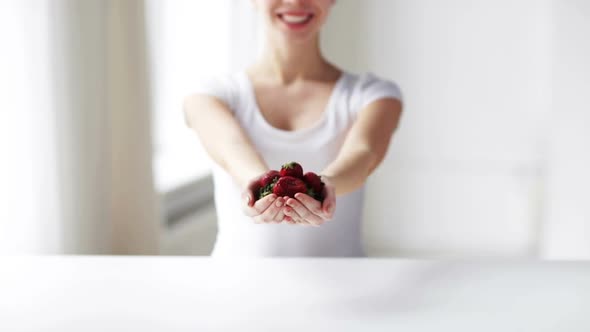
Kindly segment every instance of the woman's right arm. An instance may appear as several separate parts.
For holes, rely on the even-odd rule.
[[[235,118],[227,105],[214,97],[200,94],[194,94],[185,98],[183,107],[187,126],[195,131],[208,154],[219,165],[239,184],[242,189],[246,188],[251,179],[260,175],[269,169]]]
[[[258,223],[281,222],[285,218],[282,209],[285,200],[274,195],[269,195],[257,201],[255,195],[258,189],[258,178],[267,171],[268,167],[226,104],[214,97],[200,94],[194,94],[185,98],[183,107],[186,124],[195,131],[206,151],[214,161],[224,169],[238,184],[242,190],[242,209],[246,215],[253,218],[254,222]]]

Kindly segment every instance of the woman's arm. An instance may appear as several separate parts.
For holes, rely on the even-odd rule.
[[[379,99],[361,110],[355,123],[349,132],[342,147],[336,159],[323,170],[322,175],[328,178],[335,188],[337,197],[354,191],[361,187],[365,182],[368,176],[374,171],[384,158],[390,143],[393,134],[398,125],[402,110],[402,103],[396,99]]]
[[[396,99],[381,99],[370,104],[360,112],[355,123],[349,132],[337,157],[322,173],[322,179],[326,184],[325,189],[326,199],[321,203],[304,194],[297,194],[294,199],[288,199],[284,214],[293,219],[318,226],[331,219],[335,213],[336,196],[343,195],[354,191],[363,185],[368,177],[382,161],[388,148],[393,133],[398,125],[402,110],[402,103]]]
[[[226,104],[215,98],[207,95],[194,94],[185,98],[184,109],[186,124],[195,131],[208,154],[219,165],[239,184],[242,189],[246,188],[251,180],[269,169],[239,124]]]

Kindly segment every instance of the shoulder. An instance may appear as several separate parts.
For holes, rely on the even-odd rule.
[[[197,77],[194,84],[191,89],[192,94],[215,94],[226,93],[227,91],[235,88],[237,84],[238,77],[238,73],[231,73],[229,74],[223,74],[203,76]]]
[[[346,84],[345,84],[350,104],[350,111],[355,114],[368,105],[379,100],[386,99],[395,99],[401,102],[403,101],[402,91],[396,81],[388,78],[384,78],[371,72],[367,72],[359,74],[346,73]]]
[[[212,97],[227,105],[230,109],[234,109],[236,107],[240,88],[240,73],[228,73],[226,74],[203,76],[196,79],[194,84],[190,90],[190,95],[186,98],[191,98]]]
[[[388,78],[384,78],[371,72],[368,72],[356,75],[352,74],[354,85],[354,92],[361,95],[364,99],[379,98],[390,98],[402,100],[402,93],[398,84],[393,80]]]

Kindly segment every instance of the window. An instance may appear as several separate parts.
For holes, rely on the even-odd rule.
[[[242,0],[146,0],[147,27],[152,87],[154,159],[154,172],[156,189],[161,194],[164,217],[167,224],[171,224],[185,216],[212,203],[213,187],[210,175],[210,160],[201,146],[196,134],[186,127],[182,107],[184,99],[193,89],[199,79],[234,71],[245,67],[254,60],[259,47],[258,28],[254,10],[250,2]]]
[[[196,135],[185,126],[182,110],[183,97],[191,93],[196,81],[201,78],[222,73],[229,72],[231,63],[230,52],[230,1],[166,0],[150,0],[146,2],[148,41],[150,48],[153,110],[154,154],[154,168],[156,187],[159,192],[164,193],[169,192],[192,181],[203,179],[210,173],[209,160],[199,143]]]

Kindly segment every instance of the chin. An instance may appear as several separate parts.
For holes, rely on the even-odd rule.
[[[281,36],[285,41],[296,44],[306,44],[314,40],[317,34],[313,33],[315,34],[295,35],[286,33],[282,33]]]
[[[316,39],[319,35],[319,31],[312,30],[306,31],[290,31],[283,29],[279,28],[273,29],[275,30],[273,34],[278,38],[282,40],[287,42],[299,44],[303,44],[308,43]]]

